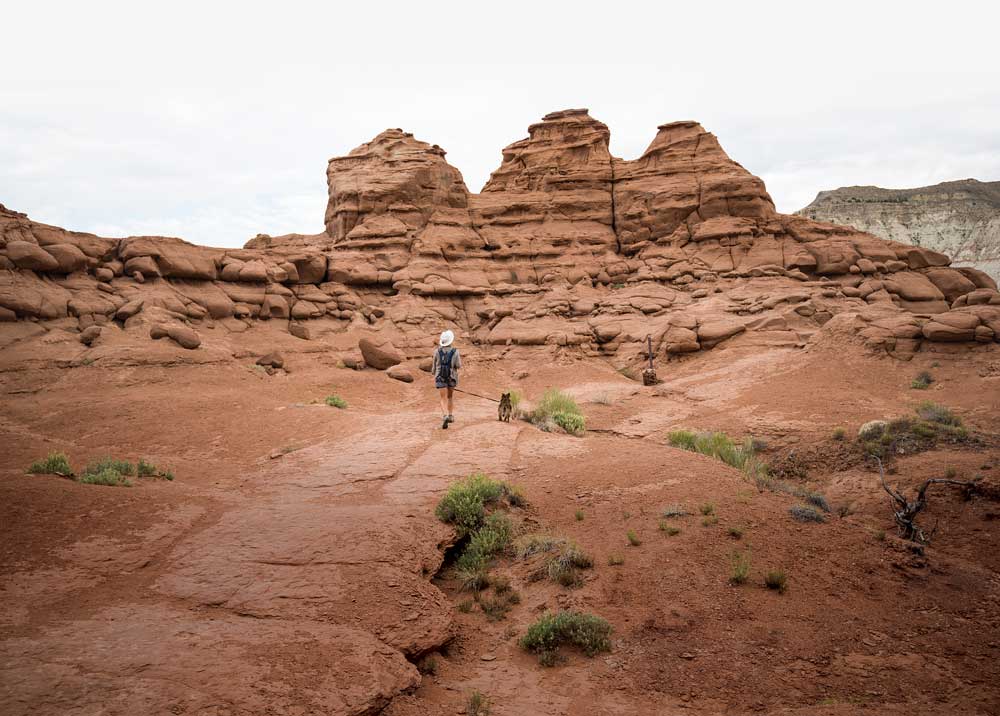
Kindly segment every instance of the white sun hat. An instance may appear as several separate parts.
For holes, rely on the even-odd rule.
[[[450,330],[445,330],[441,335],[439,341],[439,346],[444,347],[450,346],[454,340],[454,333]]]

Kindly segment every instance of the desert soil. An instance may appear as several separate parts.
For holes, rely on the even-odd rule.
[[[1000,714],[1000,506],[946,489],[932,493],[926,523],[939,523],[933,542],[920,554],[895,537],[889,505],[873,471],[857,458],[852,436],[867,420],[908,413],[924,398],[948,405],[974,430],[976,443],[901,457],[889,478],[905,489],[947,471],[996,483],[1000,468],[1000,365],[994,353],[921,352],[910,364],[817,345],[807,351],[734,347],[658,366],[661,385],[645,388],[599,360],[495,348],[467,348],[463,388],[489,396],[514,386],[531,400],[553,385],[579,400],[591,431],[582,437],[542,432],[525,421],[497,422],[494,403],[460,395],[456,424],[442,431],[430,377],[415,368],[415,383],[400,383],[375,370],[344,370],[323,353],[285,354],[289,371],[268,375],[247,360],[202,364],[162,361],[128,366],[6,367],[0,374],[0,712],[5,714],[462,714],[472,689],[489,696],[493,714],[855,714]],[[493,572],[509,576],[522,601],[500,622],[456,607],[471,596],[458,590],[446,557],[455,533],[434,517],[434,505],[450,483],[477,470],[521,486],[530,504],[512,514],[531,528],[571,538],[595,558],[579,589],[531,579],[530,564],[500,559]],[[824,493],[834,509],[823,524],[796,523],[788,514],[798,497],[764,490],[719,461],[668,446],[665,434],[682,427],[760,439],[767,461],[798,467],[790,482]],[[547,669],[518,647],[518,638],[543,611],[577,608],[605,617],[614,627],[611,652],[592,658],[567,650],[564,663]],[[142,479],[130,488],[101,487],[25,472],[26,465],[53,450],[65,451],[77,468],[102,455],[149,460],[174,472],[174,481]],[[734,551],[750,554],[751,579],[739,587],[729,583]],[[671,520],[681,532],[671,537],[658,528],[663,507],[680,503],[693,514]],[[789,587],[783,595],[763,587],[763,574],[784,569]],[[909,389],[914,373],[925,368],[937,379],[927,392]],[[699,506],[711,503],[719,522],[703,527]],[[333,392],[347,400],[344,411],[322,403]],[[837,426],[846,428],[847,441],[832,439]]]

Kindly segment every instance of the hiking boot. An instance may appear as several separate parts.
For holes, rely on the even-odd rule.
[[[450,414],[446,416],[446,418],[447,422],[451,423],[455,422],[455,417],[451,414]]]
[[[449,416],[444,416],[442,425],[442,429],[448,429],[450,420],[449,421]]]

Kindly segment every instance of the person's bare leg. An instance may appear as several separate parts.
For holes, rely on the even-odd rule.
[[[440,388],[439,390],[441,413],[442,411],[442,416],[447,416],[450,411],[450,389],[444,388]]]
[[[449,387],[447,390],[447,415],[453,418],[454,407],[453,388]]]

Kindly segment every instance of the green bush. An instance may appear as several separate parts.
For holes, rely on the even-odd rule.
[[[599,653],[610,651],[611,646],[610,637],[612,626],[601,617],[572,610],[566,610],[555,613],[547,612],[531,625],[520,641],[521,647],[540,656],[549,655],[547,661],[551,659],[551,655],[558,650],[560,646],[567,645],[578,647],[588,656],[594,656]]]
[[[660,521],[659,525],[659,529],[669,536],[674,536],[680,533],[682,531],[678,528],[670,525],[664,521]]]
[[[73,472],[66,455],[60,452],[52,452],[44,459],[33,462],[28,468],[27,473],[32,474],[53,474],[63,476],[72,476]]]
[[[703,516],[707,516],[713,514],[715,510],[714,504],[710,503],[705,503],[699,507],[700,512]]]
[[[624,564],[624,557],[619,554],[613,554],[608,556],[607,562],[609,566],[619,566]]]
[[[583,521],[585,517],[583,510],[577,509],[575,512],[575,519],[578,521]]]
[[[107,470],[111,470],[125,476],[131,476],[135,474],[135,468],[130,462],[117,459],[107,456],[87,465],[83,474],[96,474]]]
[[[464,536],[481,526],[486,516],[486,507],[497,503],[510,491],[503,482],[493,480],[481,473],[476,473],[451,485],[436,507],[435,514],[442,521],[454,525],[459,532],[460,536]]]
[[[846,436],[846,430],[842,427],[838,427],[833,430],[832,435],[833,439],[839,441],[843,441]]]
[[[630,530],[626,534],[628,542],[632,546],[637,546],[641,545],[641,541],[634,531]]]
[[[342,398],[336,395],[330,395],[325,398],[326,405],[340,409],[346,409],[348,406],[347,402]]]
[[[756,480],[766,479],[768,475],[767,465],[757,457],[754,441],[748,438],[741,444],[736,443],[723,432],[706,432],[696,433],[685,430],[669,432],[668,441],[671,446],[699,453],[719,460],[743,472],[750,477]]]
[[[157,470],[155,465],[148,463],[142,458],[140,458],[136,467],[137,477],[151,477],[157,475]]]
[[[532,412],[530,418],[532,423],[539,426],[543,426],[549,422],[553,422],[568,433],[578,435],[585,433],[585,419],[578,405],[574,399],[565,393],[554,388],[550,388],[544,393],[542,398]]]
[[[501,553],[509,547],[514,531],[514,527],[510,519],[502,513],[493,513],[486,518],[482,526],[472,534],[466,547],[465,554],[473,554],[488,558]]]
[[[934,380],[930,373],[926,371],[921,371],[914,379],[911,383],[911,388],[916,389],[927,389],[934,381]]]
[[[109,486],[131,486],[132,484],[125,476],[113,469],[109,468],[105,468],[94,472],[88,471],[78,478],[79,483]]]

